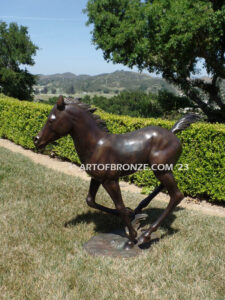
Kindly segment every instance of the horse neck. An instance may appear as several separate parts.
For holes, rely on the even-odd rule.
[[[79,157],[82,163],[85,163],[91,156],[96,148],[98,141],[102,138],[108,134],[104,131],[98,127],[94,119],[86,112],[82,112],[79,116],[76,116],[73,120],[73,128],[70,134],[74,142],[75,147]]]

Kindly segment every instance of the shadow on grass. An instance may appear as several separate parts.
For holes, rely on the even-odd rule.
[[[95,229],[94,227],[95,232],[102,233],[108,233],[117,231],[119,227],[122,229],[124,227],[122,222],[120,218],[112,215],[97,211],[89,211],[89,212],[77,215],[76,217],[70,220],[63,225],[66,227],[71,227],[81,223],[87,224],[91,223],[95,223]],[[145,249],[150,247],[153,242],[157,242],[167,236],[172,235],[180,231],[171,227],[176,218],[174,212],[178,211],[183,210],[183,208],[177,207],[164,221],[160,227],[165,232],[160,235],[160,238],[154,238],[154,241],[150,242],[150,243],[145,245]],[[163,213],[164,209],[158,208],[150,208],[142,212],[148,214],[147,219],[142,223],[142,227],[148,228],[153,222],[157,220],[159,216]],[[120,234],[124,236],[123,231],[119,230]]]

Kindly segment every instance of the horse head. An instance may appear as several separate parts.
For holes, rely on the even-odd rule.
[[[54,106],[49,115],[46,123],[40,131],[34,138],[34,143],[37,148],[43,148],[48,144],[68,134],[72,129],[72,122],[70,117],[69,116],[67,107],[65,102],[63,96],[59,96],[57,102]]]

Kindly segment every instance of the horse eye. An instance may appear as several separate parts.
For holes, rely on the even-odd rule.
[[[51,115],[50,119],[48,120],[51,122],[53,122],[56,118],[56,116],[55,115]]]

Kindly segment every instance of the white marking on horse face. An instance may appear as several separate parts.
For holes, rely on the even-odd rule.
[[[103,139],[100,139],[98,142],[99,145],[103,145],[104,143]]]
[[[53,113],[50,118],[50,120],[55,120],[56,118],[56,117]]]

